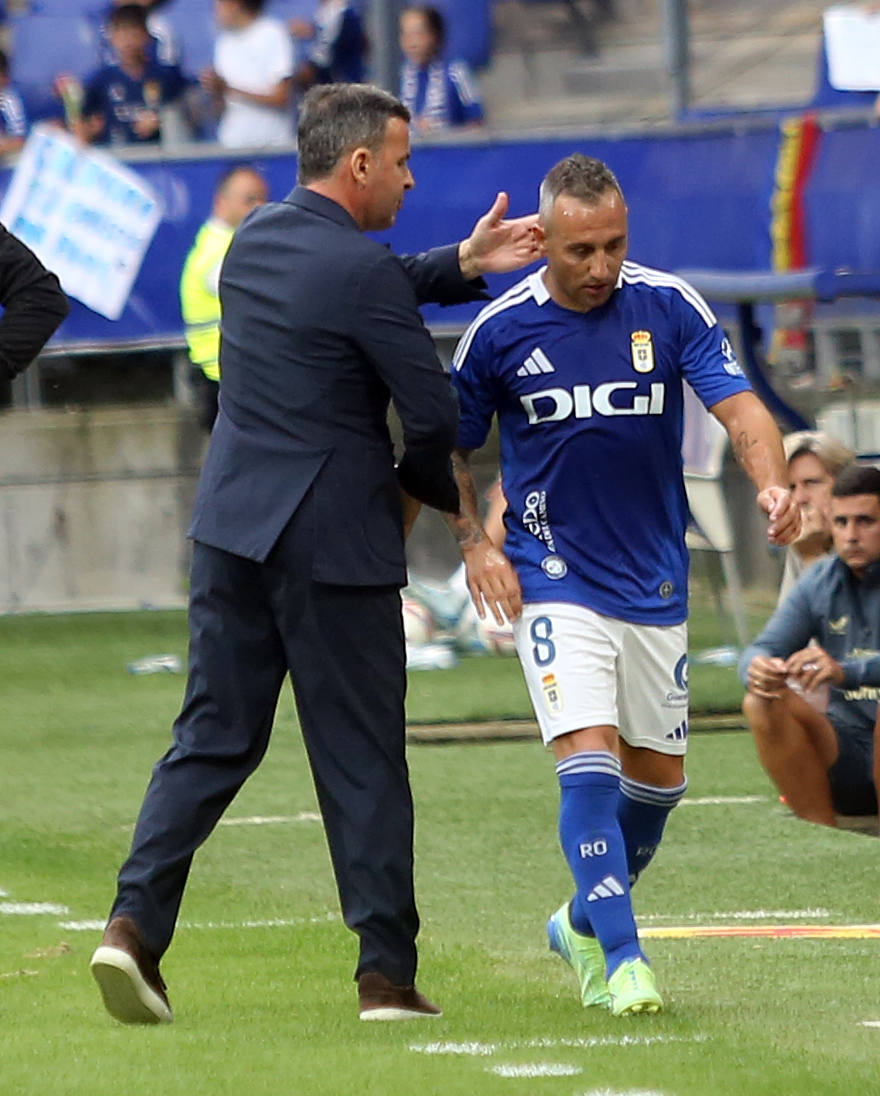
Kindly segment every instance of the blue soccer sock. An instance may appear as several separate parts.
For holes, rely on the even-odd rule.
[[[561,791],[559,819],[560,841],[574,879],[576,891],[570,905],[571,926],[580,933],[595,935],[603,949],[609,975],[625,960],[643,956],[639,946],[631,906],[625,845],[617,817],[620,779],[620,761],[607,751],[586,751],[574,754],[558,762],[556,767]]]
[[[621,775],[618,817],[626,849],[630,886],[634,883],[653,858],[659,845],[669,813],[681,799],[687,788],[687,778],[677,787],[664,788],[643,784],[629,778]]]

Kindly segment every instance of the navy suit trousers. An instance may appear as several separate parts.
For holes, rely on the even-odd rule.
[[[136,826],[130,856],[121,869],[112,915],[127,914],[136,921],[147,945],[159,958],[171,940],[192,857],[266,752],[283,678],[289,672],[325,827],[345,923],[361,938],[357,973],[378,970],[397,984],[411,984],[415,976],[418,921],[413,892],[413,811],[405,753],[405,654],[398,588],[324,585],[311,579],[315,543],[311,501],[307,496],[264,564],[195,542],[189,610],[190,648],[186,699],[173,729],[173,745],[155,767]]]

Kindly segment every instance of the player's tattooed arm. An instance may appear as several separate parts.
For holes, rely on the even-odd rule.
[[[476,488],[468,461],[470,453],[464,450],[455,450],[452,455],[452,468],[454,478],[459,489],[460,503],[460,512],[456,515],[444,515],[460,549],[464,551],[486,540],[486,535],[479,516]]]
[[[477,493],[469,463],[470,451],[458,449],[454,451],[452,457],[453,474],[460,494],[460,512],[456,515],[444,515],[461,551],[466,568],[468,585],[477,613],[481,619],[485,618],[487,606],[499,624],[516,619],[520,615],[522,604],[520,585],[515,571],[504,553],[494,546],[486,533],[479,515]]]
[[[753,392],[747,391],[730,396],[711,407],[711,411],[727,430],[735,457],[757,489],[757,504],[768,516],[767,537],[772,544],[785,545],[792,543],[800,532],[801,514],[789,491],[789,479],[780,432],[769,412]]]

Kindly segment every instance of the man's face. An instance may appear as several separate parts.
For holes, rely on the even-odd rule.
[[[837,553],[856,575],[860,576],[868,566],[880,558],[880,498],[873,494],[831,498],[831,516],[834,547]]]
[[[591,205],[573,196],[562,194],[557,197],[549,217],[535,229],[547,259],[546,285],[554,300],[563,307],[580,312],[586,312],[606,303],[615,289],[627,248],[627,211],[621,195],[615,188],[609,188]]]
[[[262,177],[254,172],[242,170],[231,175],[217,196],[215,204],[215,215],[231,227],[237,227],[251,210],[267,201],[268,197],[266,184]]]
[[[402,118],[391,117],[387,124],[384,144],[377,153],[371,153],[365,177],[365,191],[362,209],[361,228],[373,231],[386,229],[392,226],[401,207],[405,192],[414,186],[414,180],[409,167],[410,147],[409,127]]]
[[[215,0],[214,7],[214,15],[216,23],[223,29],[234,29],[241,25],[246,19],[247,14],[237,0]]]

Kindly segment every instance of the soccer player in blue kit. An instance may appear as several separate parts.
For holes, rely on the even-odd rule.
[[[619,185],[607,165],[578,153],[553,166],[541,185],[537,234],[548,262],[483,309],[457,347],[451,374],[460,399],[461,425],[454,463],[462,499],[462,517],[449,519],[465,560],[470,590],[478,611],[513,620],[517,649],[544,742],[553,750],[560,789],[559,836],[576,891],[546,924],[550,947],[574,967],[584,1004],[610,1008],[614,1015],[661,1011],[663,1002],[637,936],[629,889],[657,851],[667,817],[685,792],[684,756],[687,743],[687,503],[682,473],[683,379],[725,427],[738,460],[755,485],[772,544],[787,544],[797,535],[800,518],[790,494],[780,434],[770,414],[750,389],[727,339],[705,301],[687,283],[672,275],[627,261],[627,210]],[[504,553],[493,547],[481,528],[467,455],[485,443],[494,414],[498,417],[503,488],[508,502]]]

